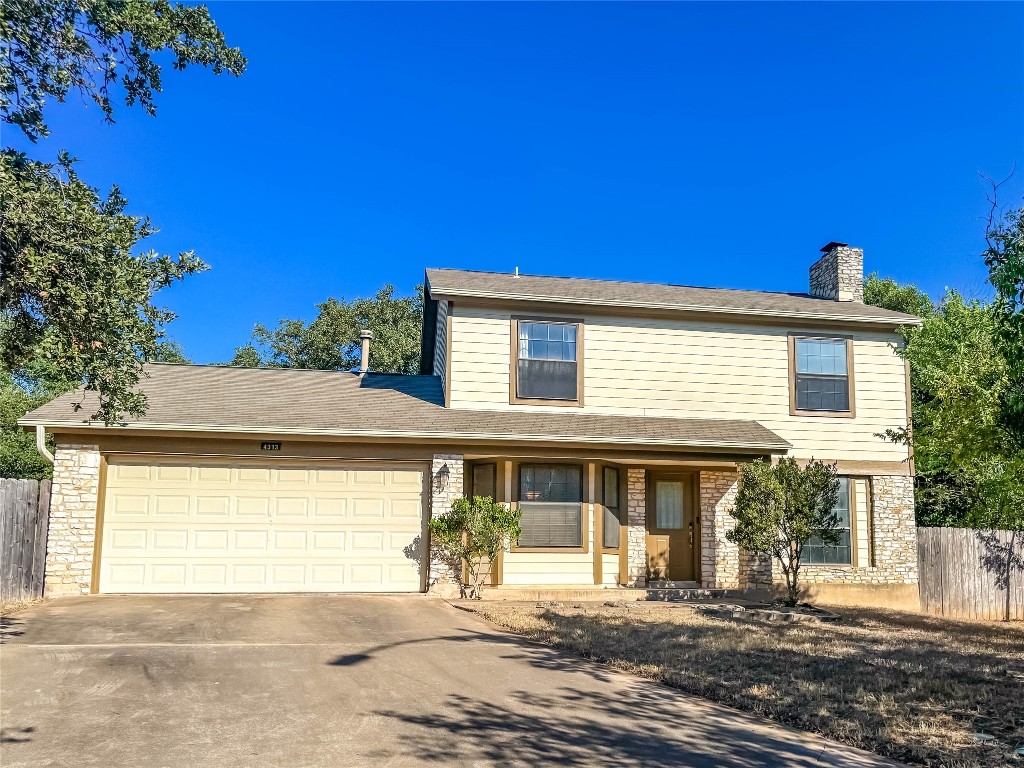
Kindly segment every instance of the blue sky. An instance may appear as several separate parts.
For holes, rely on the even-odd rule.
[[[213,269],[162,293],[161,301],[180,314],[168,331],[197,362],[226,361],[256,323],[311,316],[325,297],[371,295],[386,281],[409,293],[428,265],[773,290],[806,290],[806,270],[822,244],[837,239],[865,248],[866,269],[915,283],[936,296],[948,285],[980,297],[987,291],[979,255],[986,202],[979,172],[1002,178],[1017,164],[1006,199],[1024,190],[1024,3],[482,4],[212,2],[211,12],[226,34],[250,59],[242,78],[166,70],[156,119],[123,107],[113,127],[77,98],[49,112],[54,137],[31,147],[5,126],[5,141],[48,160],[63,146],[79,156],[82,178],[101,187],[118,182],[135,213],[148,214],[162,231],[148,242],[169,253],[193,248]]]

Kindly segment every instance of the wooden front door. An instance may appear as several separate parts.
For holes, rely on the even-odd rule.
[[[647,486],[647,536],[648,580],[696,581],[696,563],[699,540],[698,520],[696,514],[696,480],[693,474],[660,474],[650,473]]]

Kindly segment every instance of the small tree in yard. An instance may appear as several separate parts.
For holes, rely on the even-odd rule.
[[[812,537],[818,537],[827,545],[837,545],[841,537],[836,529],[839,520],[833,509],[837,506],[839,483],[834,465],[812,460],[802,469],[793,458],[784,458],[775,467],[769,461],[759,460],[745,464],[741,467],[741,482],[735,507],[729,514],[737,520],[736,528],[726,533],[729,540],[754,553],[770,556],[778,560],[785,576],[788,593],[786,604],[792,606],[797,604],[799,593],[799,571],[804,546]]]
[[[432,540],[451,555],[452,559],[465,564],[468,579],[462,585],[462,596],[479,599],[483,581],[490,572],[491,565],[498,554],[506,549],[510,542],[517,539],[521,533],[520,522],[521,512],[496,502],[490,497],[476,497],[469,499],[463,497],[454,501],[449,512],[430,520],[429,527]]]

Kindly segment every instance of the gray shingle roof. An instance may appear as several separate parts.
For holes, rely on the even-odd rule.
[[[517,278],[513,274],[446,269],[427,269],[426,276],[431,297],[466,297],[559,303],[588,306],[679,310],[816,320],[888,324],[894,326],[920,324],[920,319],[914,316],[856,302],[842,302],[817,298],[805,293],[781,293],[573,278],[521,275]]]
[[[640,417],[550,412],[544,409],[491,411],[444,408],[441,382],[438,377],[370,374],[363,378],[348,372],[155,364],[146,366],[147,377],[139,385],[149,399],[147,415],[126,425],[135,429],[196,430],[350,436],[554,442],[592,442],[610,445],[665,446],[784,451],[790,444],[755,421]],[[96,408],[95,394],[79,391],[61,396],[26,415],[18,422],[24,426],[82,427]]]

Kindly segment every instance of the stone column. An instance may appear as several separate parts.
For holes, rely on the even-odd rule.
[[[464,457],[460,454],[435,454],[432,461],[430,481],[431,491],[431,501],[430,512],[432,517],[438,517],[450,511],[452,502],[464,495]],[[451,561],[444,554],[431,544],[430,551],[430,568],[428,576],[429,592],[447,597],[457,597],[460,592],[459,585],[461,581],[461,563]],[[448,470],[448,479],[446,485],[442,487],[442,470],[446,465]]]
[[[728,514],[735,504],[738,487],[738,472],[702,471],[699,479],[700,489],[701,539],[701,583],[704,588],[739,588],[740,562],[739,546],[726,539],[726,532],[735,527],[736,520]]]
[[[875,581],[882,583],[916,584],[918,579],[917,539],[914,500],[914,482],[912,477],[900,476],[876,476],[871,478],[871,495],[873,528]]]
[[[628,468],[627,476],[627,586],[641,588],[646,587],[647,579],[646,528],[646,471],[641,468]]]
[[[56,445],[50,506],[45,568],[44,593],[47,597],[88,594],[91,590],[100,477],[100,454],[97,444],[67,444]]]

